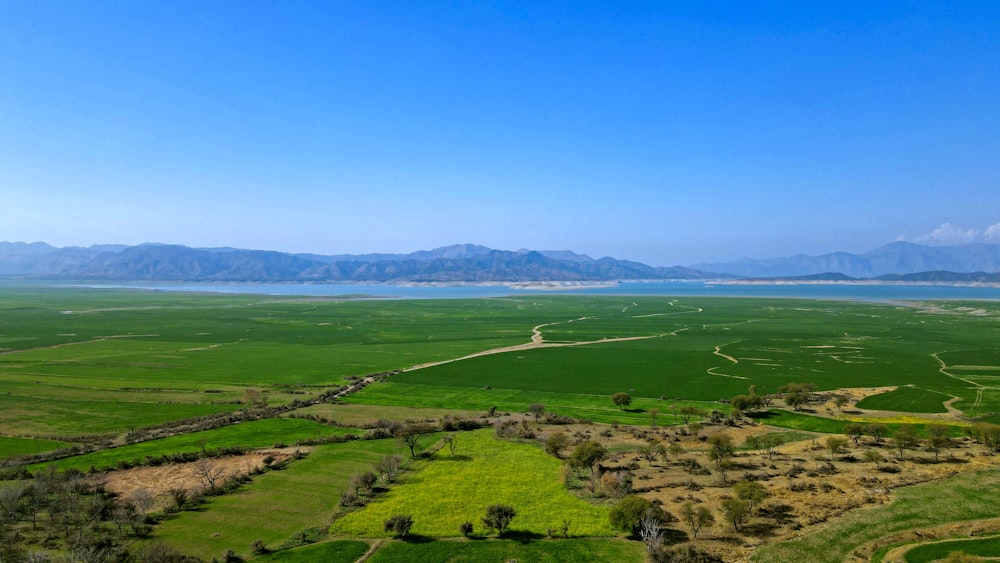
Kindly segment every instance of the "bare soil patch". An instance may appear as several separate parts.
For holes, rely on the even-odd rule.
[[[200,491],[205,488],[205,483],[196,470],[196,462],[147,467],[138,467],[126,470],[106,472],[97,477],[104,481],[106,489],[124,498],[130,497],[142,489],[148,490],[153,497],[157,507],[161,508],[167,505],[171,490]],[[210,458],[213,468],[219,471],[224,481],[235,476],[249,474],[263,467],[265,458],[272,457],[274,463],[286,460],[293,456],[295,450],[307,451],[307,448],[282,448],[255,451],[237,456]]]

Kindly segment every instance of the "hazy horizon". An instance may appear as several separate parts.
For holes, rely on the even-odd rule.
[[[985,2],[884,5],[861,3],[662,4],[635,2],[609,4],[283,3],[68,3],[42,1],[6,4],[0,35],[0,240],[79,246],[152,242],[321,254],[403,253],[468,242],[501,249],[570,250],[595,257],[611,256],[659,266],[837,252],[862,253],[898,239],[931,245],[1000,241],[1000,38],[1000,4]]]

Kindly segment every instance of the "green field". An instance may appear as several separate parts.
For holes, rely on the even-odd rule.
[[[569,535],[586,537],[615,535],[608,522],[607,507],[591,505],[571,495],[559,479],[561,462],[543,452],[537,445],[506,442],[492,438],[490,429],[460,434],[455,458],[446,450],[438,451],[430,461],[422,462],[383,498],[336,521],[330,532],[361,537],[385,537],[389,535],[383,528],[384,521],[396,514],[409,514],[414,519],[412,534],[431,537],[459,537],[459,525],[471,521],[479,534],[483,533],[481,520],[487,506],[500,503],[512,505],[518,511],[510,530],[544,536],[548,529],[559,529],[564,518],[571,521]]]
[[[438,541],[422,543],[393,542],[379,549],[368,561],[375,563],[490,563],[510,561],[539,562],[603,562],[640,563],[645,561],[645,549],[641,543],[611,540],[551,540],[523,542],[490,540],[478,541]]]
[[[962,474],[940,481],[900,488],[893,492],[897,499],[891,504],[855,511],[831,521],[812,533],[783,543],[766,545],[756,551],[752,560],[760,563],[767,562],[808,561],[837,563],[845,560],[849,554],[866,543],[899,531],[933,526],[950,522],[975,520],[1000,516],[1000,505],[995,500],[1000,491],[1000,471],[992,470]]]
[[[30,471],[52,464],[62,470],[71,468],[85,471],[91,468],[102,469],[113,468],[120,462],[140,463],[147,457],[155,457],[175,453],[194,452],[231,447],[254,449],[272,447],[280,443],[293,447],[298,440],[307,440],[333,436],[342,436],[358,432],[354,430],[329,426],[307,420],[282,418],[246,422],[215,429],[191,433],[118,447],[72,457],[49,463],[41,463],[29,466]]]
[[[864,409],[883,410],[902,412],[933,413],[943,413],[948,411],[942,404],[952,397],[938,391],[934,391],[908,386],[903,386],[893,391],[868,397],[858,402],[857,406]]]
[[[960,396],[957,406],[972,417],[1000,411],[999,304],[982,302],[971,315],[958,303],[931,307],[780,299],[553,296],[523,296],[499,299],[374,301],[55,288],[0,287],[0,431],[23,436],[61,437],[124,432],[127,428],[240,408],[235,403],[247,387],[260,387],[275,406],[343,383],[344,377],[398,369],[529,342],[535,326],[548,345],[573,344],[488,355],[398,374],[387,384],[372,386],[349,399],[358,404],[483,410],[495,405],[512,411],[538,401],[560,414],[639,424],[660,398],[710,402],[744,392],[750,384],[771,392],[789,381],[809,381],[822,389],[912,384],[926,395],[908,391],[867,400],[876,405],[903,398],[901,409],[940,411],[939,397]],[[623,390],[634,396],[633,412],[615,412],[606,397]]]
[[[370,546],[364,542],[353,540],[335,540],[314,545],[310,545],[290,550],[280,551],[262,558],[263,561],[286,563],[312,563],[320,561],[324,563],[354,563],[369,550]]]
[[[0,436],[0,458],[41,453],[73,445],[65,442],[50,440]]]
[[[931,543],[918,546],[906,552],[904,558],[907,563],[928,563],[943,559],[953,552],[963,552],[970,555],[992,557],[997,557],[1000,552],[1000,537],[991,537],[975,539],[965,539]]]
[[[220,556],[227,548],[248,556],[251,542],[262,539],[271,549],[305,529],[325,525],[337,510],[340,497],[352,474],[370,470],[373,464],[384,455],[399,453],[399,445],[392,440],[356,441],[318,446],[306,457],[291,464],[284,470],[268,472],[255,478],[253,482],[232,494],[212,498],[197,511],[183,512],[171,517],[156,527],[150,541],[160,540],[179,547],[185,553],[208,559]]]

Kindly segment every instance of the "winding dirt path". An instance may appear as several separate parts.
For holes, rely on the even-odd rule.
[[[407,372],[470,359],[483,356],[542,348],[569,347],[630,341],[645,340],[670,336],[675,336],[679,333],[689,329],[686,327],[678,329],[671,332],[644,336],[605,338],[597,340],[569,342],[546,342],[540,329],[549,326],[564,324],[596,318],[595,316],[587,316],[569,320],[542,324],[533,327],[530,342],[522,344],[485,350],[457,358],[420,364],[401,370]]]

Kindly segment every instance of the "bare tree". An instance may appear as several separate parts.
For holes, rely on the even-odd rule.
[[[657,553],[662,549],[664,542],[663,534],[660,529],[660,522],[655,516],[647,515],[641,518],[639,524],[639,534],[646,547],[648,555]]]
[[[192,464],[192,470],[197,478],[201,481],[203,488],[210,492],[215,492],[218,486],[225,476],[225,468],[218,466],[214,461],[209,458],[202,458]]]

